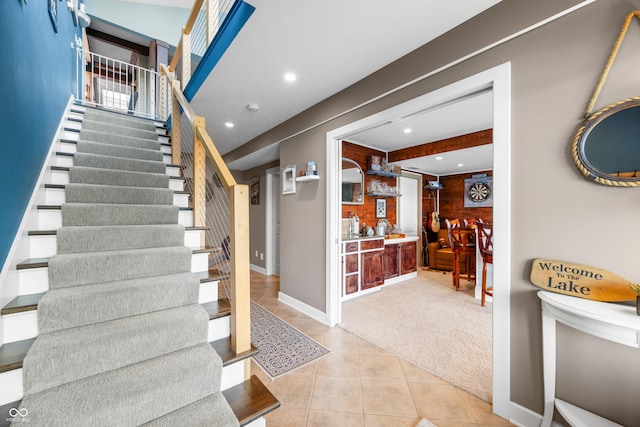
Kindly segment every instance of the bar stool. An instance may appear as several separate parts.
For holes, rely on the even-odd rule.
[[[493,243],[492,224],[481,221],[477,223],[478,235],[478,247],[483,260],[482,281],[482,288],[481,305],[485,306],[485,295],[493,296],[493,286],[487,288],[486,282],[487,268],[487,264],[492,264]]]
[[[453,284],[457,291],[459,289],[461,270],[460,261],[461,263],[461,255],[465,253],[465,263],[467,276],[467,280],[475,280],[475,262],[469,263],[469,260],[475,261],[475,230],[462,229],[458,219],[451,220],[445,219],[450,245],[454,254],[453,269]],[[473,232],[473,238],[470,237]]]

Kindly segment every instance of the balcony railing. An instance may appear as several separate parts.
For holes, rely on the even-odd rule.
[[[158,80],[158,72],[87,51],[80,47],[76,47],[77,90],[76,99],[88,105],[98,106],[150,118],[157,118],[156,84]]]

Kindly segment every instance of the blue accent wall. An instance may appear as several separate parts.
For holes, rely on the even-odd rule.
[[[49,0],[0,0],[0,38],[2,45],[0,56],[0,116],[2,155],[2,163],[0,167],[0,192],[2,199],[0,210],[0,267],[4,264],[41,169],[70,95],[75,92],[75,50],[71,48],[76,34],[80,35],[79,28],[74,26],[72,16],[64,1],[55,0],[57,4],[57,32],[54,31],[48,11]]]

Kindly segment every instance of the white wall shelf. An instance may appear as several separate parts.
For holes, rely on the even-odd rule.
[[[318,180],[320,179],[319,175],[308,175],[306,176],[302,176],[296,177],[296,181],[299,182],[306,182]]]

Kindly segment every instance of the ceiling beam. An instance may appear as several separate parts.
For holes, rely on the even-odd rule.
[[[393,162],[432,155],[474,147],[485,145],[493,143],[492,128],[480,131],[471,133],[446,139],[392,151],[388,152],[388,162]]]
[[[101,40],[107,43],[126,49],[144,56],[149,56],[149,47],[145,46],[111,35],[91,28],[87,28],[86,31],[87,35]]]

